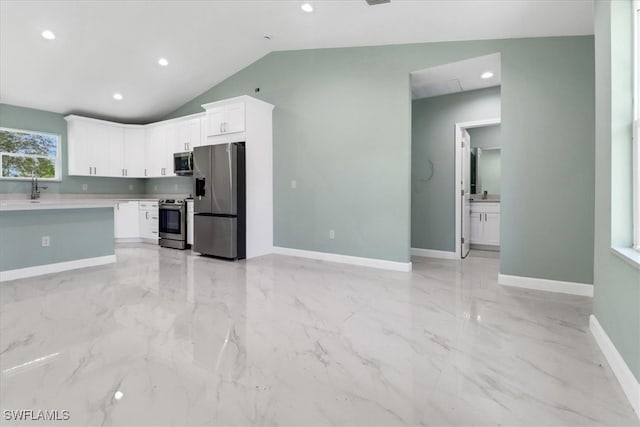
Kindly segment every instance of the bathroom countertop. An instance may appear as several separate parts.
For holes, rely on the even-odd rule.
[[[500,200],[498,199],[471,199],[470,202],[475,203],[500,203]]]

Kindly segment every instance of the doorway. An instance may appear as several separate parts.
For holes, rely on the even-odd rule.
[[[483,190],[478,187],[472,190],[472,181],[477,183],[479,179],[472,179],[472,146],[471,137],[469,133],[470,129],[501,125],[501,118],[493,118],[484,120],[458,123],[455,124],[454,138],[455,152],[455,180],[456,186],[454,194],[459,195],[455,198],[456,202],[455,208],[456,216],[456,242],[460,242],[456,245],[456,254],[458,258],[466,258],[471,248],[472,236],[471,205],[472,196]],[[477,165],[473,168],[473,172],[480,171]],[[488,215],[485,213],[483,222],[487,222]]]
[[[470,247],[470,239],[466,237],[464,248],[462,244],[462,235],[470,232],[468,220],[463,222],[462,208],[467,208],[467,217],[470,211],[471,173],[467,171],[467,190],[463,194],[462,163],[469,164],[473,156],[470,150],[462,151],[462,138],[475,139],[468,133],[478,127],[500,124],[501,111],[501,71],[500,54],[496,53],[415,71],[410,74],[412,99],[411,198],[411,254],[433,258],[460,259],[467,254]]]

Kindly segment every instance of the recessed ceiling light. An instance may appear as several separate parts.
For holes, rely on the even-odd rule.
[[[167,59],[165,58],[161,58],[158,60],[158,64],[162,66],[168,66],[169,63]]]
[[[57,37],[55,35],[52,31],[48,30],[46,30],[41,33],[42,37],[48,40],[53,40]]]
[[[124,395],[124,393],[119,390],[115,392],[114,397],[117,400],[121,400]]]
[[[483,79],[488,79],[494,76],[494,73],[490,71],[487,71],[483,73],[482,72],[481,77]]]
[[[301,5],[301,8],[303,11],[309,13],[314,11],[313,6],[309,3],[305,3]]]
[[[119,93],[114,93],[113,96],[114,99],[119,101],[123,99],[123,95]]]

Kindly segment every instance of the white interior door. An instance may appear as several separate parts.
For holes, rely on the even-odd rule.
[[[461,211],[461,230],[462,228],[461,255],[463,259],[469,254],[471,237],[470,228],[471,224],[470,187],[470,136],[466,129],[462,129],[462,144],[461,167],[462,172]]]

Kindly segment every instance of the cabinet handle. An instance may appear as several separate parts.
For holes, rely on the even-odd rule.
[[[221,122],[220,125],[220,133],[221,133],[225,132],[223,130],[223,122]]]
[[[487,213],[485,213],[484,217],[485,215],[485,223],[487,220]]]
[[[145,219],[149,220],[148,219],[148,212],[149,211],[145,212]]]
[[[89,173],[91,176],[92,172],[92,167],[88,168],[90,169]]]
[[[479,213],[479,221],[482,221],[482,213]]]
[[[224,122],[224,131],[227,132],[227,122]]]

